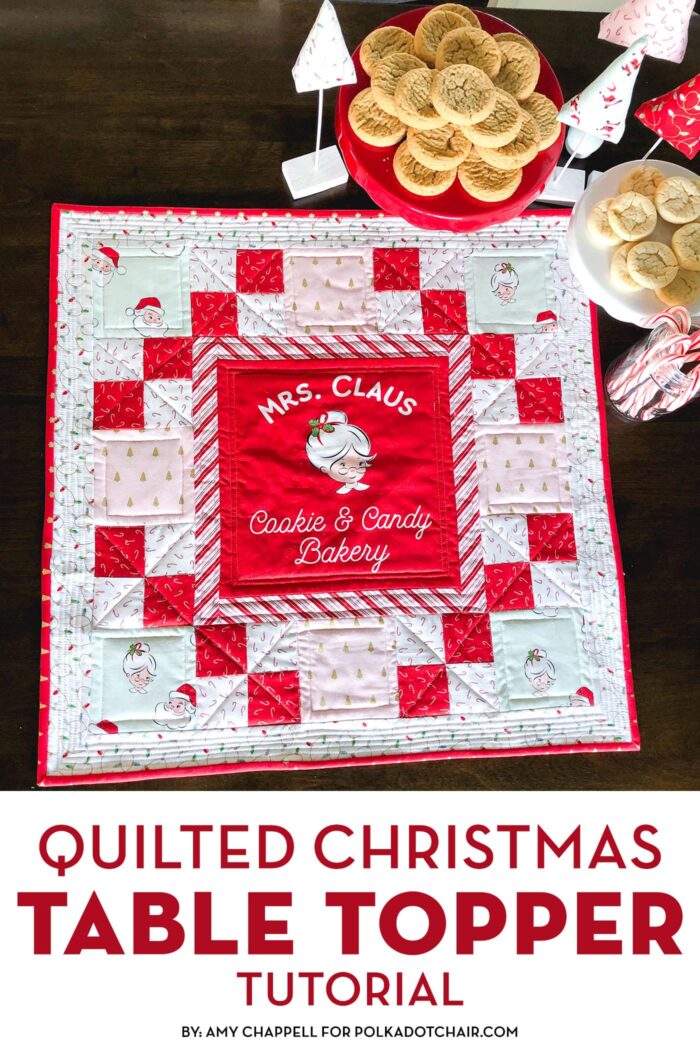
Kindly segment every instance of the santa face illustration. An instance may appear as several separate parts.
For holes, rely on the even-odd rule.
[[[311,429],[306,442],[306,452],[311,464],[335,482],[340,484],[336,494],[346,494],[354,490],[361,491],[370,488],[363,480],[375,457],[371,452],[370,439],[363,429],[348,423],[348,417],[344,412],[332,410],[308,422]]]
[[[524,666],[524,673],[535,694],[542,695],[547,693],[556,680],[556,672],[552,661],[548,659],[546,650],[539,648],[535,648],[528,651]]]
[[[156,676],[156,661],[150,650],[149,644],[143,642],[135,642],[130,645],[122,663],[122,668],[130,687],[129,691],[133,693],[144,693]]]
[[[126,314],[133,317],[133,327],[141,335],[147,338],[164,337],[169,328],[165,318],[165,312],[161,305],[160,300],[155,297],[148,297],[140,300],[134,309],[127,309]]]
[[[506,262],[496,264],[494,268],[494,272],[491,278],[491,288],[493,292],[504,305],[514,301],[519,284],[519,278],[512,264]]]
[[[96,283],[104,287],[111,281],[116,274],[123,274],[127,271],[124,266],[120,265],[120,257],[116,249],[105,246],[100,246],[92,255],[90,261],[91,269]]]
[[[555,315],[552,311],[544,311],[539,313],[536,319],[535,325],[537,333],[555,332],[557,325],[557,319]]]
[[[182,730],[190,728],[195,718],[196,706],[196,692],[193,686],[184,684],[169,693],[168,700],[157,704],[154,713],[154,722],[169,729]]]

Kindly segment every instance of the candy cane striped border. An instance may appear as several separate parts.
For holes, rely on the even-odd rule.
[[[482,554],[479,530],[475,450],[471,402],[469,338],[444,340],[422,336],[349,336],[337,334],[331,337],[254,338],[234,337],[196,342],[193,354],[193,410],[194,430],[196,551],[195,574],[195,624],[202,625],[217,623],[256,622],[279,618],[383,614],[419,615],[485,608]],[[219,502],[217,368],[219,359],[268,360],[368,357],[393,358],[408,356],[447,355],[449,359],[450,401],[461,586],[459,590],[437,588],[242,597],[222,600],[219,595],[220,571],[220,523]]]

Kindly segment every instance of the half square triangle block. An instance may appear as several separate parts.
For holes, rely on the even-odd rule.
[[[560,423],[564,421],[561,380],[557,377],[542,377],[544,378],[516,379],[515,384],[519,418],[520,423],[531,424],[537,424]]]
[[[421,298],[424,331],[425,335],[448,335],[465,333],[467,329],[467,314],[466,297],[463,291],[451,290],[428,289],[420,292]]]
[[[247,673],[247,632],[246,625],[242,623],[233,623],[196,628],[195,633],[197,677],[210,677],[243,674]]]
[[[420,286],[420,251],[416,248],[375,248],[373,252],[374,286],[377,292],[391,291],[418,290]]]
[[[516,379],[516,360],[515,341],[513,335],[501,335],[480,334],[471,336],[471,373],[473,378],[486,379]]]
[[[462,663],[493,662],[493,651],[489,613],[456,613],[454,614],[444,614],[442,618],[445,654],[446,663]]]
[[[95,577],[142,578],[145,572],[145,530],[143,526],[106,527],[96,526],[95,531]]]
[[[143,350],[143,371],[145,380],[166,379],[192,379],[192,338],[166,338],[164,339],[144,339]]]
[[[144,382],[139,380],[128,380],[126,381],[115,381],[95,382],[93,390],[93,426],[94,430],[105,429],[140,429],[144,427]]]
[[[297,671],[284,671],[252,674],[248,678],[248,722],[249,726],[285,724],[297,724],[301,721],[299,676]]]
[[[533,609],[535,604],[530,566],[528,562],[514,562],[484,566],[487,608],[491,611],[499,611]]]
[[[190,626],[193,621],[194,595],[194,577],[189,575],[170,575],[172,576],[146,577],[145,581],[143,618],[145,627],[170,626]]]
[[[238,331],[237,316],[237,302],[235,293],[231,293],[215,291],[201,291],[191,293],[192,331],[194,337],[209,336],[236,335]]]
[[[422,665],[398,666],[399,703],[400,716],[406,718],[446,715],[450,714],[449,686],[446,665]]]
[[[527,522],[530,557],[531,561],[575,561],[577,556],[573,517],[569,514],[545,514],[527,514]]]
[[[236,253],[236,289],[239,294],[255,294],[266,295],[283,293],[285,289],[284,282],[283,253],[282,249],[257,249],[249,250],[239,249]]]

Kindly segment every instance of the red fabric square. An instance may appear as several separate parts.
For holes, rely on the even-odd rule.
[[[195,629],[196,651],[196,667],[198,676],[219,676],[247,673],[247,636],[245,624],[234,623]]]
[[[471,336],[471,374],[473,378],[488,379],[514,379],[516,375],[515,341],[513,335],[501,335],[479,334]]]
[[[564,421],[562,398],[561,380],[555,376],[546,378],[516,379],[515,386],[520,423],[559,423]]]
[[[374,281],[375,291],[416,290],[420,288],[420,259],[419,248],[375,248],[373,253],[374,269]]]
[[[484,565],[486,599],[489,611],[503,611],[535,608],[530,566],[527,562],[516,562],[488,565]]]
[[[446,663],[493,662],[493,653],[489,613],[458,613],[443,615],[442,620]]]
[[[248,675],[248,724],[252,726],[280,724],[297,724],[301,722],[299,678],[297,671],[283,671]]]
[[[127,381],[94,382],[93,429],[142,429],[144,425],[144,383],[139,380]]]
[[[527,514],[527,520],[530,556],[531,561],[569,561],[576,560],[576,546],[573,519],[572,515],[564,513],[554,514],[541,513],[543,514]]]
[[[121,527],[101,527],[97,526],[95,530],[95,577],[142,578],[145,574],[145,531],[143,526]]]
[[[202,336],[237,335],[237,308],[236,295],[232,293],[205,291],[191,293],[192,333],[194,337]]]
[[[428,665],[398,666],[399,705],[401,717],[408,718],[441,715],[449,715],[450,705],[446,665]]]
[[[261,249],[257,250],[237,250],[236,255],[236,289],[238,293],[251,294],[272,294],[284,292],[283,253],[281,249]]]
[[[143,366],[145,380],[162,379],[192,379],[192,338],[166,338],[164,339],[144,339]]]
[[[310,398],[302,396],[310,375],[308,362],[220,361],[218,370],[219,488],[221,498],[220,596],[224,599],[255,595],[300,593],[316,591],[424,586],[454,586],[460,582],[450,427],[447,356],[437,356],[353,360],[352,376],[345,375],[337,361],[314,361]],[[347,409],[349,421],[366,435],[371,464],[359,477],[362,488],[350,488],[320,460],[311,457],[336,431],[323,429],[322,415],[340,404]],[[270,392],[300,390],[301,395],[285,402],[282,412]],[[284,453],[270,455],[270,431],[273,427],[274,441],[285,441]],[[408,414],[393,408],[399,391]],[[395,393],[381,401],[375,396],[380,390]],[[428,514],[432,525],[426,529],[418,524]],[[352,404],[342,398],[355,391]]]
[[[421,291],[421,298],[424,333],[428,335],[444,335],[464,333],[467,329],[467,319],[466,298],[463,292],[455,290],[446,290],[431,289]]]
[[[170,576],[153,576],[145,578],[144,607],[144,627],[184,625],[191,625],[193,621],[194,591],[194,577],[190,575],[174,575]]]

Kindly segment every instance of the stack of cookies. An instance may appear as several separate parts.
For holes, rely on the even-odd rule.
[[[492,36],[481,29],[476,15],[466,5],[446,3],[432,8],[419,24],[414,35],[397,26],[382,27],[369,34],[360,47],[360,63],[370,79],[370,87],[359,92],[350,104],[348,118],[354,132],[363,142],[380,147],[397,146],[392,162],[396,178],[410,192],[423,196],[439,195],[451,187],[456,180],[470,196],[484,202],[499,202],[510,198],[521,183],[523,168],[557,140],[561,128],[554,103],[534,90],[540,75],[540,56],[530,41],[516,33],[505,32]]]
[[[651,288],[663,304],[669,306],[690,306],[700,294],[700,181],[689,177],[676,176],[668,177],[653,167],[643,165],[630,170],[621,181],[619,197],[602,199],[592,208],[587,220],[588,232],[593,242],[603,248],[614,248],[610,264],[611,283],[619,290],[630,294]],[[676,229],[664,240],[656,227],[660,217]]]

